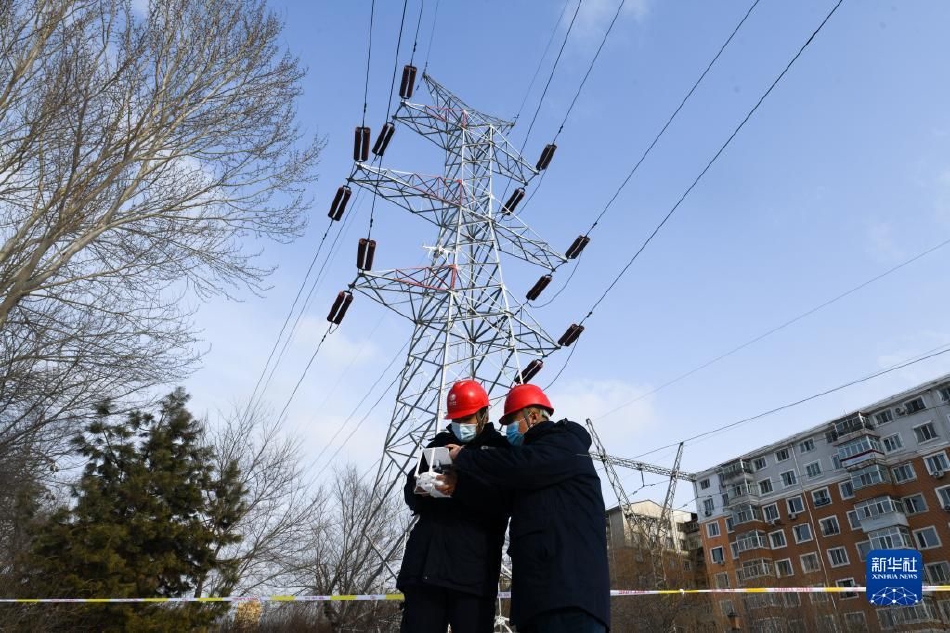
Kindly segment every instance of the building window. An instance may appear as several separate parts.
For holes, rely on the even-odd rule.
[[[856,586],[853,578],[848,578],[835,581],[836,586],[841,587],[852,587]],[[857,597],[858,594],[853,592],[848,592],[839,594],[843,599],[852,598]],[[861,613],[862,617],[863,619],[863,613]]]
[[[842,499],[848,499],[854,497],[854,492],[852,482],[849,480],[839,484],[839,489]]]
[[[917,548],[921,550],[939,547],[941,543],[936,531],[935,527],[931,526],[913,532],[914,537],[917,544]]]
[[[786,577],[794,575],[793,568],[792,564],[791,559],[783,559],[785,560],[780,560],[775,563],[775,567],[778,577]]]
[[[882,425],[892,421],[893,419],[893,414],[890,409],[886,409],[878,413],[874,416],[876,421],[877,425]]]
[[[775,457],[777,462],[785,461],[789,459],[789,453],[788,449],[782,449],[775,452]]]
[[[817,507],[829,504],[831,503],[831,499],[828,488],[823,488],[811,492],[813,500],[814,505]]]
[[[796,543],[811,541],[812,539],[811,525],[808,523],[803,523],[795,526],[792,529]]]
[[[779,513],[777,507],[774,503],[763,507],[763,516],[767,522],[771,522],[775,521],[779,519]]]
[[[862,631],[868,631],[865,612],[857,611],[855,612],[850,612],[845,614],[845,622],[849,630]],[[858,594],[851,593],[842,594],[843,597],[854,597]]]
[[[864,541],[856,543],[856,547],[858,554],[859,560],[863,562],[866,561],[867,556],[871,549],[871,545],[870,541]]]
[[[934,423],[931,421],[913,428],[917,442],[922,443],[936,439],[938,435],[935,429]]]
[[[720,536],[720,527],[718,521],[714,522],[706,524],[707,533],[708,538],[714,538]]]
[[[734,542],[730,543],[731,556],[732,560],[734,560],[738,559],[739,554],[739,550],[736,542]]]
[[[715,563],[724,563],[724,551],[722,546],[710,549],[710,559]]]
[[[950,402],[950,387],[943,387],[938,390],[940,397],[942,402]]]
[[[767,461],[765,457],[754,458],[753,464],[755,471],[761,470],[767,467]]]
[[[911,515],[926,512],[928,508],[923,494],[921,493],[903,498],[904,510],[906,514]],[[943,505],[950,506],[950,503]]]
[[[840,457],[836,453],[831,456],[833,470],[841,470],[842,468]]]
[[[809,438],[801,442],[799,446],[800,453],[805,453],[810,452],[815,450],[815,444],[813,439]]]
[[[901,483],[916,479],[916,474],[911,462],[907,462],[896,466],[892,469],[892,475],[895,483]]]
[[[703,502],[704,512],[706,516],[711,516],[714,509],[714,503],[712,498],[706,498]]]
[[[935,492],[936,492],[938,500],[941,506],[946,510],[950,511],[950,487],[943,487],[941,488],[937,488]]]
[[[719,603],[721,612],[724,616],[734,612],[734,606],[732,600],[720,600]]]
[[[907,414],[911,414],[922,410],[926,408],[925,404],[922,397],[918,397],[914,399],[904,403],[902,405],[906,413]]]
[[[716,587],[721,589],[729,587],[729,577],[727,572],[723,572],[715,574],[714,578]]]
[[[950,579],[950,565],[945,561],[925,565],[926,575],[927,581],[932,584],[946,584]]]
[[[875,465],[863,468],[852,473],[851,478],[852,486],[854,490],[860,489],[881,483],[889,483],[891,478],[888,469],[881,465],[875,463]]]
[[[910,534],[906,528],[902,526],[893,526],[872,532],[868,535],[871,541],[872,549],[893,549],[910,548],[914,547]]]
[[[806,474],[810,478],[815,478],[821,476],[821,468],[820,461],[816,461],[808,464],[805,467]]]
[[[898,450],[902,448],[902,441],[899,432],[884,438],[883,437],[882,444],[885,453],[890,453]]]
[[[770,479],[766,479],[758,482],[760,494],[768,494],[773,492],[773,487]]]
[[[796,485],[797,479],[795,471],[786,471],[781,474],[781,478],[783,482],[784,487],[786,488]]]
[[[786,547],[787,543],[783,529],[769,534],[769,537],[772,549],[777,549]]]
[[[804,510],[803,500],[801,496],[795,496],[797,497],[792,497],[786,500],[789,514],[792,515],[796,515],[803,512]]]
[[[835,515],[820,520],[819,523],[823,536],[831,536],[840,534],[840,526],[837,517]]]
[[[849,564],[849,561],[845,547],[836,547],[828,550],[827,551],[828,556],[831,567],[840,567]]]
[[[852,510],[847,512],[847,516],[849,524],[851,530],[855,530],[860,529],[860,520],[856,511]]]
[[[924,461],[927,469],[930,474],[934,475],[938,473],[943,473],[950,470],[950,464],[944,451],[936,454],[926,457]]]
[[[801,555],[800,558],[802,568],[804,573],[811,573],[819,571],[821,567],[819,558],[816,552],[813,552]]]
[[[700,488],[701,490],[705,490],[710,488],[710,481],[707,477],[706,479],[702,479],[700,482]]]
[[[726,517],[725,521],[726,525],[727,533],[732,533],[734,530],[734,521],[733,517],[729,516],[731,517]]]

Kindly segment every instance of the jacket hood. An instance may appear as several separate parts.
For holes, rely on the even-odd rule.
[[[559,426],[562,423],[566,431],[577,437],[579,441],[581,441],[586,450],[589,450],[592,444],[592,439],[589,433],[582,425],[565,419],[558,422]]]

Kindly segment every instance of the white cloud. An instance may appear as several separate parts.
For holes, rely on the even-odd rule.
[[[575,25],[575,31],[580,37],[601,39],[617,11],[618,5],[620,4],[618,0],[583,0]],[[625,0],[619,20],[627,18],[641,22],[649,15],[651,8],[651,0]],[[565,19],[569,20],[573,12],[569,10],[565,15]]]
[[[607,451],[618,456],[631,456],[640,445],[636,437],[656,427],[657,422],[652,396],[642,397],[650,388],[631,384],[618,380],[581,380],[558,385],[549,395],[555,408],[555,419],[566,417],[583,424],[586,418],[591,418]]]

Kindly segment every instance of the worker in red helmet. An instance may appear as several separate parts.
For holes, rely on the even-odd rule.
[[[508,505],[488,486],[473,485],[466,504],[450,498],[437,498],[428,495],[418,488],[415,471],[408,473],[404,494],[407,505],[419,517],[410,534],[396,585],[405,594],[401,633],[445,633],[450,625],[453,633],[491,633],[494,629],[495,606],[504,537],[509,515]],[[510,445],[489,421],[489,398],[483,387],[475,380],[460,380],[452,386],[447,396],[447,418],[451,423],[428,444],[427,448],[461,445],[477,450],[486,449],[507,453]],[[428,465],[423,461],[419,471],[428,470]]]
[[[492,486],[512,497],[509,553],[512,561],[511,621],[520,633],[603,633],[609,629],[610,615],[605,509],[600,482],[589,453],[592,440],[585,428],[569,420],[551,421],[554,409],[546,394],[537,385],[521,384],[512,388],[506,399],[501,425],[505,425],[507,438],[512,447],[510,451],[473,451],[463,444],[451,446],[454,470],[445,475],[440,491],[464,503],[470,498],[477,497],[484,486]]]

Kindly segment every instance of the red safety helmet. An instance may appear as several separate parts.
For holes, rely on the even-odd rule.
[[[511,416],[515,413],[526,407],[533,406],[537,406],[546,410],[550,416],[554,410],[550,401],[540,387],[532,384],[519,384],[512,388],[506,398],[504,408],[504,414],[500,420],[501,425],[506,425],[512,422]]]
[[[468,379],[456,382],[451,388],[447,397],[447,412],[446,419],[455,419],[467,417],[484,408],[489,406],[489,398],[487,393],[481,385],[475,380]]]

